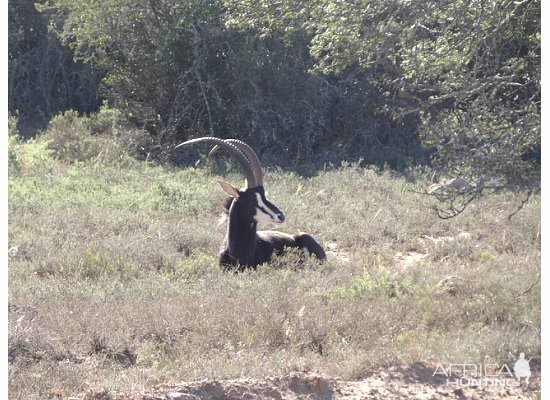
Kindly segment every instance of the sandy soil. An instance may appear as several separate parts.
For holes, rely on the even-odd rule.
[[[347,381],[306,372],[293,372],[287,376],[259,379],[209,380],[162,385],[152,388],[149,392],[113,395],[116,400],[232,400],[242,399],[253,400],[257,399],[322,400],[338,399],[363,400],[385,400],[408,399],[435,400],[443,399],[448,400],[457,399],[461,400],[528,399],[540,398],[540,383],[532,380],[529,385],[514,388],[484,387],[459,388],[447,385],[447,380],[432,376],[434,369],[418,364],[407,367],[395,367],[377,370],[356,381]]]

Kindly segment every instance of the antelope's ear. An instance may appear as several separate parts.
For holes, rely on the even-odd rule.
[[[225,193],[234,198],[238,198],[239,196],[239,190],[230,184],[224,181],[220,180],[218,180],[218,182],[224,191]]]

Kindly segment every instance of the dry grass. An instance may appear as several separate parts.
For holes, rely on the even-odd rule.
[[[233,274],[219,272],[216,255],[226,227],[218,225],[217,205],[223,195],[206,170],[171,170],[129,160],[105,164],[101,159],[67,165],[49,157],[45,145],[39,141],[10,148],[18,167],[10,176],[9,211],[9,377],[11,399],[55,398],[88,391],[139,389],[157,383],[204,377],[264,376],[302,368],[354,379],[375,366],[419,362],[511,362],[510,353],[540,355],[540,198],[534,197],[511,221],[507,219],[523,195],[510,193],[484,197],[456,219],[442,221],[430,211],[431,199],[407,190],[428,181],[407,182],[404,178],[351,166],[323,172],[308,180],[280,170],[268,172],[266,182],[271,200],[284,210],[288,218],[281,231],[309,231],[332,248],[328,262],[320,266],[312,259],[299,267],[294,253],[252,272]],[[234,175],[228,178],[237,183],[242,179]]]

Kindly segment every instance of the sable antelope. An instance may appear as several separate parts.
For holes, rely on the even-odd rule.
[[[323,249],[313,237],[306,233],[291,235],[276,231],[257,231],[257,223],[282,223],[285,218],[283,213],[273,204],[266,197],[263,185],[263,174],[259,158],[251,147],[242,141],[235,139],[222,139],[214,137],[202,137],[187,141],[178,145],[176,149],[185,146],[202,143],[213,145],[210,155],[220,149],[226,151],[239,162],[244,172],[246,183],[246,188],[240,190],[228,183],[220,180],[218,182],[226,194],[230,195],[230,201],[226,202],[229,216],[227,231],[219,260],[220,265],[224,270],[231,269],[243,270],[249,267],[254,268],[258,265],[270,260],[273,254],[281,255],[287,247],[300,248],[306,250],[321,260],[326,260],[326,255]]]

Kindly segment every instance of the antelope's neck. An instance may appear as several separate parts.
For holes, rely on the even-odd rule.
[[[227,244],[230,254],[242,265],[252,265],[254,261],[254,257],[256,245],[256,236],[257,224],[253,217],[248,218],[244,217],[238,208],[234,207],[235,203],[233,203],[230,208],[229,213],[229,219],[227,231]]]

